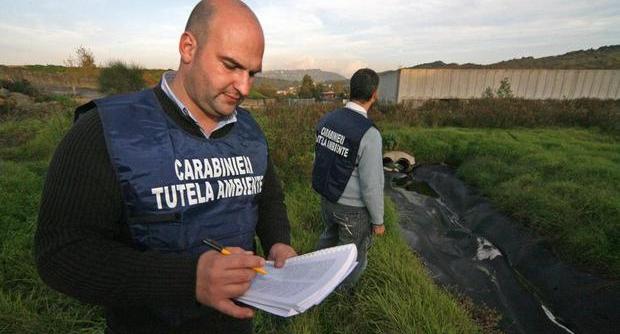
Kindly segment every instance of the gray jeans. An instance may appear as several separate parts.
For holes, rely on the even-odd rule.
[[[367,254],[372,241],[372,228],[368,211],[365,207],[354,207],[333,203],[323,198],[321,199],[321,216],[325,228],[321,235],[317,248],[320,249],[351,243],[355,243],[358,253],[357,258],[358,264],[352,272],[343,282],[340,287],[347,289],[352,288],[359,279],[361,275],[367,266]]]

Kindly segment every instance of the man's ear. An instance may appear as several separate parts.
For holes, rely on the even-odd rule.
[[[373,103],[378,101],[378,89],[375,89],[372,93],[371,98],[373,101]]]
[[[192,62],[197,51],[198,45],[196,37],[190,32],[186,31],[181,36],[179,44],[179,51],[181,58],[181,63],[188,64]]]

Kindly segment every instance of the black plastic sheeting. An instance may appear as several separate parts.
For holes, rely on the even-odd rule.
[[[543,241],[493,208],[488,201],[457,178],[453,170],[445,166],[417,166],[410,175],[399,173],[386,173],[386,192],[396,204],[400,217],[401,230],[411,248],[416,251],[425,263],[435,280],[443,285],[453,287],[477,303],[483,303],[501,313],[500,329],[507,333],[618,333],[620,326],[620,282],[604,279],[579,271],[560,261],[548,250]]]

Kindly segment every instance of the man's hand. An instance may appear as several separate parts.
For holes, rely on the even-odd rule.
[[[297,255],[294,249],[290,246],[283,243],[275,243],[271,248],[269,252],[268,259],[274,261],[274,265],[276,268],[280,268],[284,266],[285,260],[289,258]]]
[[[225,256],[215,251],[209,251],[204,253],[199,257],[196,275],[196,299],[202,304],[207,305],[233,317],[238,318],[250,318],[254,316],[254,310],[244,307],[237,306],[231,299],[243,295],[249,288],[252,280],[257,273],[251,268],[258,267],[262,267],[266,264],[263,258],[253,255],[253,253],[236,247],[226,248],[233,254]]]
[[[381,224],[383,225],[373,225],[372,230],[374,235],[378,235],[379,236],[384,234],[385,232],[385,225]]]

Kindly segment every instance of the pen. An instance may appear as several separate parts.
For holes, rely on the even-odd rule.
[[[229,251],[224,247],[219,244],[215,241],[210,239],[204,239],[203,242],[204,243],[215,250],[219,252],[223,255],[231,255],[230,251]],[[254,271],[262,275],[264,275],[269,274],[262,268],[256,267],[251,269],[255,270]]]

